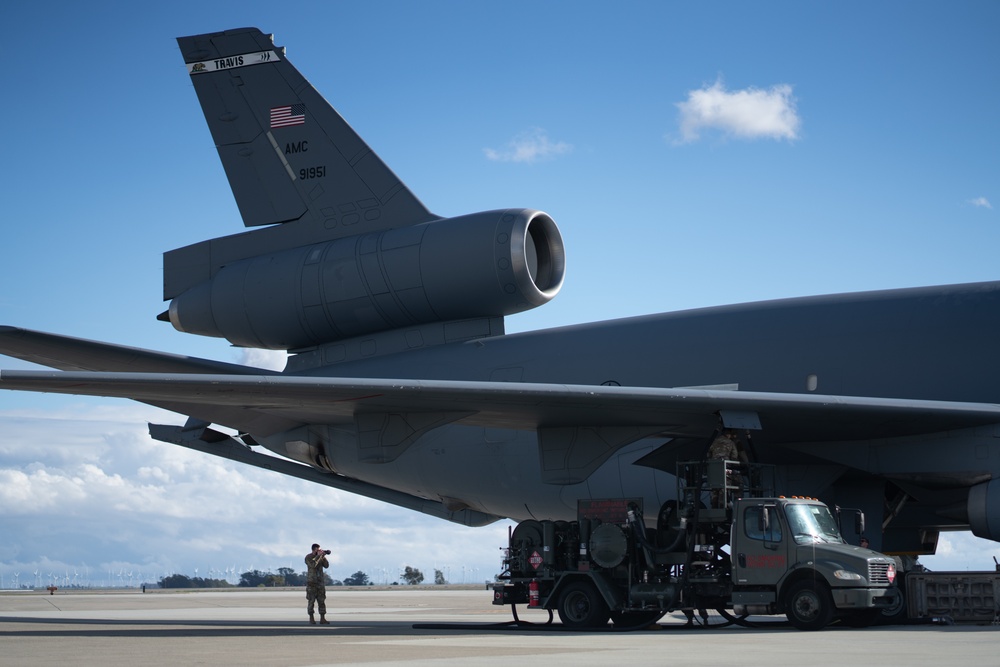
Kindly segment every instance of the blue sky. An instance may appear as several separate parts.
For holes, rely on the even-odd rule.
[[[547,306],[508,319],[508,332],[719,304],[803,295],[997,279],[996,249],[1000,244],[1000,69],[1000,5],[994,2],[769,3],[303,2],[287,5],[249,0],[237,3],[6,3],[0,11],[9,53],[2,77],[6,159],[0,165],[4,204],[0,297],[0,323],[234,362],[248,360],[225,342],[184,335],[159,321],[163,251],[243,229],[174,37],[249,25],[274,33],[289,57],[431,210],[445,216],[510,206],[540,208],[557,220],[568,249],[567,279],[561,294]],[[400,544],[427,570],[437,566],[489,578],[498,568],[504,525],[473,532],[336,492],[247,470],[148,441],[145,420],[179,422],[178,417],[125,402],[5,393],[0,402],[0,575],[39,570],[218,571],[231,566],[296,567],[318,531],[341,550],[338,578],[361,568],[400,568]],[[990,567],[998,545],[949,535],[936,569]],[[26,368],[3,358],[0,368]]]

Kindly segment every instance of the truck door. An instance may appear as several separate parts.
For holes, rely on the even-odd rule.
[[[766,503],[738,503],[738,514],[733,529],[733,582],[738,585],[776,585],[787,569],[787,545],[789,541],[777,504]]]

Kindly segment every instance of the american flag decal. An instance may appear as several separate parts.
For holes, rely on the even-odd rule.
[[[271,108],[270,111],[270,128],[278,128],[305,124],[305,105],[301,103],[291,105]]]

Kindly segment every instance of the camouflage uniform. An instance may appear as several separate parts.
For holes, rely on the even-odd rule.
[[[725,431],[717,436],[710,445],[708,458],[716,460],[736,461],[745,464],[748,458],[738,445],[735,434],[729,431]],[[742,481],[738,471],[727,466],[725,476],[727,485],[731,487],[742,487]],[[726,503],[725,496],[718,490],[711,490],[711,503],[713,508],[723,508]]]
[[[740,460],[740,455],[739,450],[735,441],[729,434],[724,433],[717,436],[712,443],[709,450],[709,458],[736,461]]]
[[[314,612],[314,603],[318,603],[319,612],[322,618],[326,614],[325,574],[324,569],[329,567],[329,563],[324,552],[320,551],[315,554],[311,552],[304,559],[308,569],[307,574],[306,592],[307,600],[307,611],[312,619]]]

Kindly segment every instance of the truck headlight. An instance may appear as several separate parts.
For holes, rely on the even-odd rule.
[[[862,579],[861,575],[855,572],[841,569],[834,571],[834,575],[837,579],[849,581],[858,581]]]

